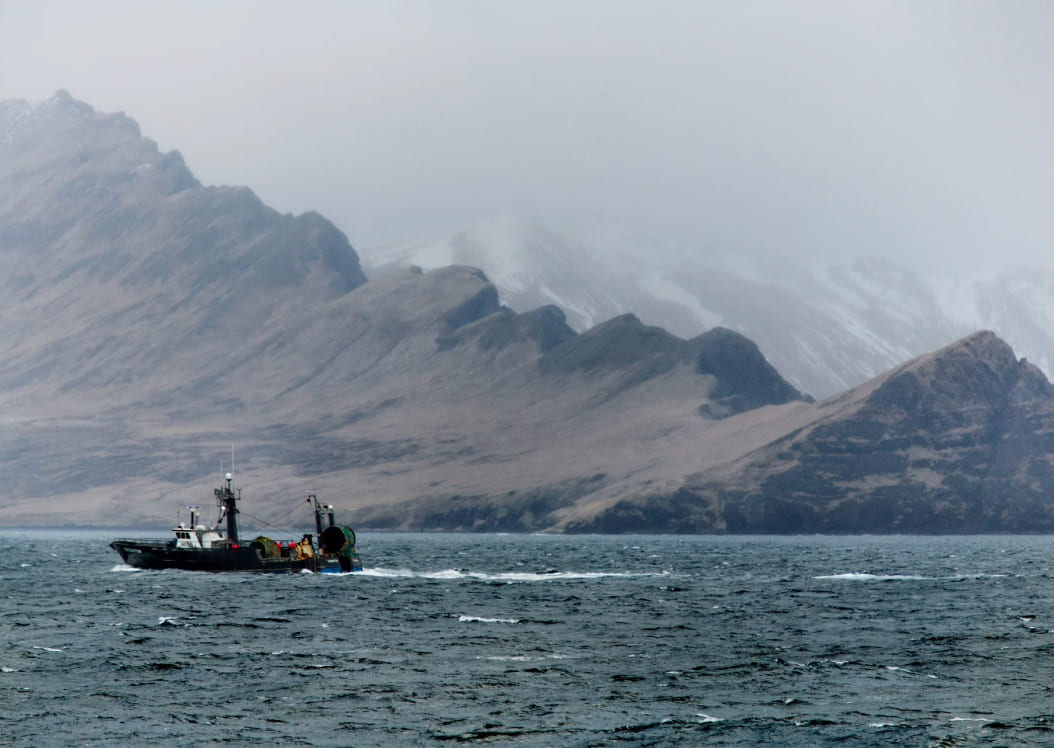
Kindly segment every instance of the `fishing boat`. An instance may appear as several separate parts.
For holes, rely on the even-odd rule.
[[[128,565],[143,569],[174,569],[215,572],[236,571],[272,573],[284,573],[305,571],[319,573],[346,573],[363,569],[355,548],[355,534],[351,527],[335,524],[333,506],[322,504],[313,493],[306,500],[312,503],[315,517],[316,535],[305,534],[298,540],[276,541],[262,535],[246,542],[239,537],[237,504],[241,497],[241,490],[232,488],[232,473],[226,473],[224,486],[213,490],[220,515],[212,528],[199,524],[201,507],[190,507],[190,525],[181,522],[172,531],[175,537],[168,539],[115,539],[110,545]]]

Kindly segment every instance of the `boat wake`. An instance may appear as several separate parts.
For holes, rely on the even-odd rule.
[[[557,571],[535,572],[477,572],[455,569],[448,569],[437,571],[418,571],[406,569],[371,568],[355,573],[355,576],[369,576],[394,579],[405,578],[443,580],[459,580],[497,582],[545,582],[571,580],[588,580],[610,578],[619,578],[664,577],[669,575],[669,571],[655,572],[563,572]]]
[[[305,568],[298,573],[305,576],[342,577],[372,577],[390,579],[416,579],[446,581],[471,581],[521,583],[579,580],[645,578],[659,578],[671,576],[669,571],[653,572],[565,572],[557,571],[535,572],[477,572],[461,569],[447,569],[435,571],[424,571],[400,568],[369,568],[358,571],[317,573]],[[145,570],[126,564],[116,564],[109,571],[114,572],[130,572],[141,573]]]

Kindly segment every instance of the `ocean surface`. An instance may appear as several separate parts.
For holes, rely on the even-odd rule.
[[[360,533],[358,548],[367,571],[346,575],[258,575],[132,571],[106,546],[114,532],[0,530],[0,570],[0,746],[222,745],[383,746],[481,744],[548,746],[640,745],[1054,745],[1054,537],[587,537]]]

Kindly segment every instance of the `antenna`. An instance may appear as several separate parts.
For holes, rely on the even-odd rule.
[[[232,457],[231,462],[231,471],[232,477],[235,473],[235,449],[233,443],[231,446],[231,453]]]

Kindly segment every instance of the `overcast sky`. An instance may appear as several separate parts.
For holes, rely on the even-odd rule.
[[[659,243],[825,258],[871,254],[923,266],[1046,260],[1054,225],[1054,3],[1012,1],[750,2],[575,0],[192,2],[0,0],[0,99],[44,100],[61,87],[101,111],[125,111],[164,150],[180,150],[194,173],[206,184],[245,184],[281,212],[321,211],[359,247],[444,234],[503,211],[554,221],[611,221]]]

